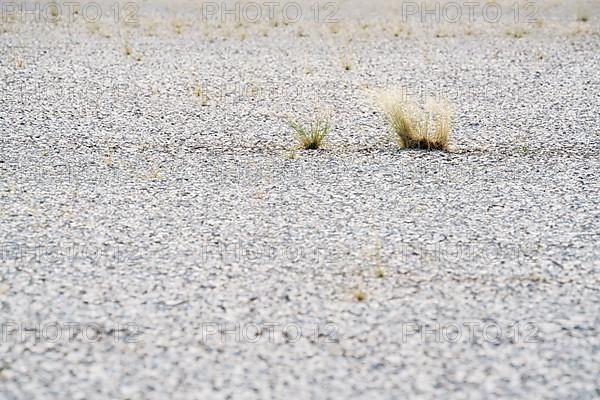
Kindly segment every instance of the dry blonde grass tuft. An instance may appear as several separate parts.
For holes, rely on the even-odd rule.
[[[431,100],[426,101],[422,108],[407,96],[397,91],[391,91],[381,95],[379,100],[387,121],[396,138],[397,143],[404,148],[434,150],[448,150],[449,136],[452,130],[451,121],[451,108],[448,103]]]

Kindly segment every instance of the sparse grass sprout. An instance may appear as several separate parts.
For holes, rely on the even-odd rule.
[[[318,115],[313,122],[311,122],[309,126],[305,126],[296,121],[290,120],[288,123],[293,130],[296,138],[303,149],[309,149],[313,150],[321,147],[324,140],[328,134],[331,128],[331,122],[329,118]]]
[[[359,302],[366,300],[367,296],[366,292],[360,289],[355,289],[352,294],[354,299],[355,300]]]

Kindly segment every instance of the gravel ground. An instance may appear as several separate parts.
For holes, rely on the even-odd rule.
[[[192,2],[138,2],[137,24],[127,23],[125,2],[117,24],[109,14],[111,2],[100,2],[106,15],[99,23],[23,21],[4,12],[0,28],[0,236],[2,247],[0,270],[0,399],[10,399],[399,398],[521,398],[590,399],[600,397],[600,164],[599,95],[600,35],[597,2],[587,22],[577,21],[572,4],[559,1],[539,3],[536,22],[524,21],[528,4],[520,4],[519,22],[421,23],[416,16],[399,23],[401,6],[395,2],[347,0],[324,6],[316,24],[308,1],[298,2],[305,14],[299,22],[263,22],[202,20],[202,7]],[[455,105],[450,152],[405,151],[390,142],[384,119],[374,100],[378,89],[401,87],[418,99],[443,95]],[[297,151],[285,118],[308,120],[318,113],[331,114],[335,126],[321,151]],[[323,17],[338,7],[336,24]]]

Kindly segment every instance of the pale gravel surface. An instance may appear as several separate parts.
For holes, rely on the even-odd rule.
[[[396,36],[384,30],[382,2],[342,1],[340,31],[334,34],[327,25],[292,25],[249,30],[243,41],[236,27],[214,27],[208,37],[184,6],[166,8],[142,2],[141,12],[155,17],[137,29],[105,23],[98,32],[82,23],[73,26],[11,23],[0,25],[0,159],[0,320],[4,329],[0,346],[0,399],[39,399],[464,398],[591,399],[600,397],[600,245],[600,90],[598,18],[576,25],[568,7],[548,9],[543,25],[528,26],[526,36],[516,39],[497,26],[478,26],[473,34],[436,38],[434,25]],[[455,126],[450,153],[399,150],[386,140],[386,127],[373,99],[376,89],[401,85],[424,94],[447,93],[455,105]],[[319,110],[332,113],[336,125],[323,150],[290,152],[293,143],[284,119],[291,116],[309,117]],[[293,344],[276,328],[273,342],[264,331],[262,338],[202,337],[210,322],[300,324],[303,337]],[[50,323],[99,323],[102,340],[92,343],[93,331],[36,342],[34,333],[7,335],[13,323],[34,327]],[[426,341],[402,331],[417,324],[440,334],[434,323],[461,325],[462,336],[456,344],[429,334]],[[479,331],[469,338],[467,323],[495,323],[503,329],[495,344]],[[334,340],[314,336],[314,322],[339,328]],[[128,323],[139,330],[131,343],[113,329]],[[174,32],[168,14],[175,12],[185,21],[181,35]],[[342,71],[340,56],[351,51],[352,70]],[[195,81],[207,96],[205,104],[192,94]],[[353,298],[356,288],[367,294],[363,303]],[[230,245],[221,256],[214,248],[220,244]],[[126,40],[134,55],[122,54]],[[379,264],[385,276],[376,277]],[[514,324],[521,327],[516,341]]]

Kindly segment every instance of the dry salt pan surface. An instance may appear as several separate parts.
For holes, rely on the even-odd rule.
[[[292,21],[276,9],[273,20],[225,19],[208,3],[160,2],[118,3],[117,23],[110,2],[100,2],[103,18],[94,24],[84,2],[71,23],[62,7],[59,22],[23,20],[21,13],[4,8],[0,28],[0,399],[63,399],[466,398],[591,399],[600,397],[600,272],[600,68],[600,39],[597,2],[534,2],[535,8],[519,3],[516,23],[511,2],[502,2],[503,20],[491,23],[476,11],[474,20],[421,22],[420,13],[393,1],[321,3],[316,23],[311,2],[299,2],[303,18]],[[402,150],[394,144],[375,99],[378,89],[402,88],[419,101],[430,95],[448,98],[455,106],[449,152]],[[330,114],[334,126],[321,150],[297,151],[287,119],[309,122],[318,113]]]

